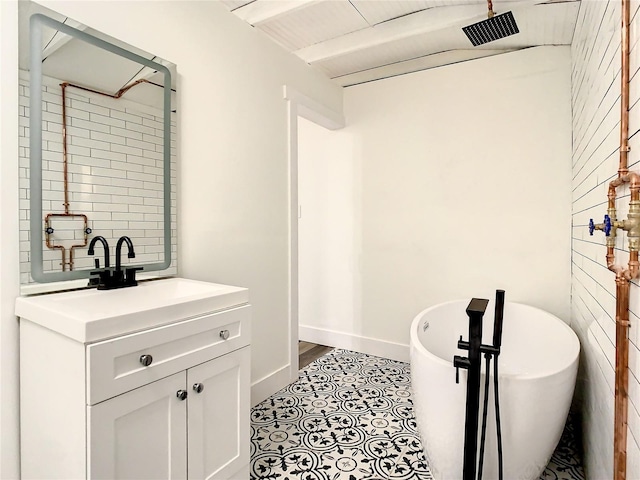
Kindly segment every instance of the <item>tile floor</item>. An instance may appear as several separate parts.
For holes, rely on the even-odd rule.
[[[299,380],[252,408],[251,423],[251,479],[294,480],[410,480],[432,480],[416,428],[411,398],[409,364],[344,350],[336,349],[319,358],[300,371]],[[579,462],[573,430],[568,427],[549,465],[540,480],[584,480],[584,474]]]

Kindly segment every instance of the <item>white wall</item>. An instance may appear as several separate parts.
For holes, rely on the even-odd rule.
[[[571,161],[570,54],[569,47],[540,47],[346,88],[345,101],[346,129],[328,133],[334,140],[308,134],[305,151],[326,154],[328,186],[346,172],[353,176],[351,203],[327,212],[326,225],[341,224],[346,213],[352,214],[352,234],[345,237],[339,254],[336,246],[315,245],[335,257],[347,257],[355,239],[354,265],[358,268],[350,282],[357,286],[350,301],[327,298],[321,304],[339,306],[316,320],[301,319],[301,336],[308,332],[339,345],[360,337],[368,350],[384,354],[408,344],[410,322],[422,309],[447,300],[476,296],[492,298],[497,288],[505,289],[508,300],[535,305],[570,321],[570,183]],[[332,164],[351,162],[332,172]],[[325,277],[339,277],[326,270]]]
[[[285,83],[335,111],[342,111],[342,91],[308,66],[263,37],[259,32],[237,19],[219,2],[185,1],[163,2],[131,1],[117,2],[103,1],[46,1],[44,5],[83,23],[177,64],[178,72],[178,215],[180,274],[186,277],[249,287],[253,310],[252,382],[261,382],[261,392],[271,392],[283,385],[269,382],[273,373],[287,368],[289,360],[288,307],[287,112],[281,89]],[[17,9],[13,1],[1,1],[2,71],[0,95],[2,99],[2,211],[2,246],[0,250],[2,310],[0,346],[2,371],[0,417],[2,421],[2,478],[16,478],[17,464],[16,394],[17,324],[12,314],[19,278],[17,208],[17,120],[18,116],[17,57]]]
[[[17,43],[18,29],[18,10],[16,2],[1,1],[0,6],[0,110],[0,186],[1,190],[0,203],[0,479],[17,479],[19,454],[18,433],[19,428],[18,417],[18,322],[13,313],[15,300],[19,291],[18,182],[18,47]]]
[[[614,387],[615,369],[615,275],[606,268],[605,236],[599,231],[590,237],[586,226],[591,218],[600,223],[606,211],[608,183],[617,176],[619,161],[620,83],[621,62],[620,55],[620,1],[582,1],[572,47],[573,165],[572,199],[573,205],[572,272],[572,325],[581,339],[582,352],[579,378],[585,464],[589,479],[613,478]],[[640,289],[634,280],[630,293],[630,353],[627,464],[627,479],[640,478],[640,333]],[[640,158],[640,145],[637,133],[640,128],[640,107],[637,103],[640,98],[638,70],[640,53],[636,40],[639,23],[637,2],[632,2],[630,110],[630,170],[637,172]],[[626,234],[617,237],[616,264],[625,265],[629,261]],[[628,189],[619,188],[618,218],[625,218],[628,210]]]

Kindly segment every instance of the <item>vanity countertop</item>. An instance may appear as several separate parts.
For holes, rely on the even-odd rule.
[[[91,343],[114,337],[164,325],[206,313],[218,311],[248,303],[248,292],[246,288],[198,281],[181,278],[171,278],[159,280],[141,282],[135,287],[107,290],[87,289],[58,293],[17,298],[15,310],[16,315],[82,343]]]

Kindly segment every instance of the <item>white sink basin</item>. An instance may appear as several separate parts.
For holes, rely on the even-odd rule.
[[[90,343],[125,334],[170,323],[197,315],[226,309],[248,303],[248,292],[246,288],[203,282],[181,278],[172,278],[138,283],[138,286],[111,290],[88,289],[68,292],[17,298],[15,311],[16,315],[78,341],[85,343]]]

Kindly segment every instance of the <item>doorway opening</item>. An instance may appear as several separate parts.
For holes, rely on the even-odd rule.
[[[284,90],[284,97],[288,102],[289,142],[289,301],[289,378],[291,382],[297,380],[299,367],[299,356],[300,270],[299,220],[302,213],[299,200],[299,129],[300,119],[307,120],[326,129],[335,130],[344,127],[345,123],[342,114],[334,111],[285,85]]]

